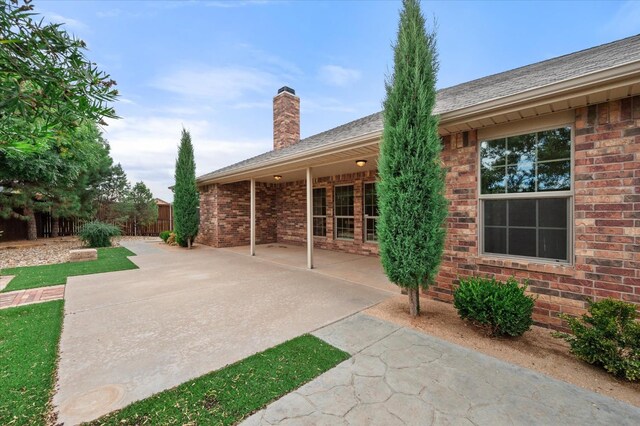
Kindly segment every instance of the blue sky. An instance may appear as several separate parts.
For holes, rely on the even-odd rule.
[[[396,36],[399,1],[107,1],[55,1],[35,0],[36,10],[52,22],[65,22],[67,30],[88,42],[89,57],[116,80],[122,97],[115,107],[122,120],[112,121],[105,131],[115,161],[121,163],[132,181],[144,180],[157,197],[169,200],[180,130],[183,125],[193,133],[198,175],[272,149],[272,98],[280,86],[290,85],[301,98],[301,130],[303,138],[380,110],[384,92],[384,77],[392,66],[391,44]],[[440,66],[438,88],[449,86],[640,33],[640,1],[571,2],[422,2],[426,17],[437,17]]]

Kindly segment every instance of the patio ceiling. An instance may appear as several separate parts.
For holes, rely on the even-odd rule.
[[[307,167],[312,167],[314,178],[359,172],[376,169],[379,149],[380,136],[378,135],[358,143],[354,146],[348,146],[328,152],[320,153],[284,163],[265,167],[255,170],[238,173],[216,180],[220,183],[227,183],[245,180],[254,179],[258,182],[279,183],[305,180]],[[366,166],[360,167],[355,164],[355,160],[367,160]],[[275,174],[282,177],[278,182],[274,178]]]

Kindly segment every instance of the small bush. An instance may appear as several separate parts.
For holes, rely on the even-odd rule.
[[[101,247],[111,247],[111,237],[117,236],[121,235],[120,229],[113,225],[97,221],[87,223],[83,226],[78,235],[85,245],[92,248]]]
[[[525,294],[526,286],[520,286],[516,280],[512,277],[505,283],[493,279],[475,277],[461,279],[459,287],[454,290],[454,305],[462,319],[467,319],[480,326],[488,329],[492,336],[502,335],[519,336],[530,329],[533,322],[532,315],[535,299]]]
[[[188,245],[188,240],[184,237],[176,233],[175,241],[177,245],[178,245],[182,247],[187,247]]]
[[[636,320],[637,315],[636,307],[632,304],[610,299],[604,299],[597,302],[591,302],[588,307],[588,313],[579,317],[572,317],[565,314],[559,316],[567,321],[573,334],[561,333],[553,333],[554,337],[562,338],[570,343],[572,353],[578,358],[591,364],[602,367],[608,372],[631,381],[640,380],[640,325]]]
[[[171,234],[171,232],[169,231],[162,231],[159,235],[159,236],[166,244],[167,240]]]

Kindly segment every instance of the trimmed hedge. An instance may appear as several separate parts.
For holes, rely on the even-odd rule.
[[[167,240],[171,234],[171,232],[169,231],[162,231],[163,232],[160,232],[159,236],[166,244]]]
[[[525,294],[526,286],[520,286],[514,278],[509,278],[506,283],[498,281],[494,278],[469,277],[460,279],[460,285],[454,290],[454,305],[462,319],[467,319],[477,325],[487,329],[492,336],[506,335],[511,336],[519,336],[528,331],[533,323],[532,315],[535,302],[535,298]]]

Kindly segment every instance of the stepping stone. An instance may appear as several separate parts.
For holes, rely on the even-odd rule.
[[[70,255],[69,260],[71,262],[77,262],[95,260],[98,258],[96,249],[76,249],[68,251]]]

